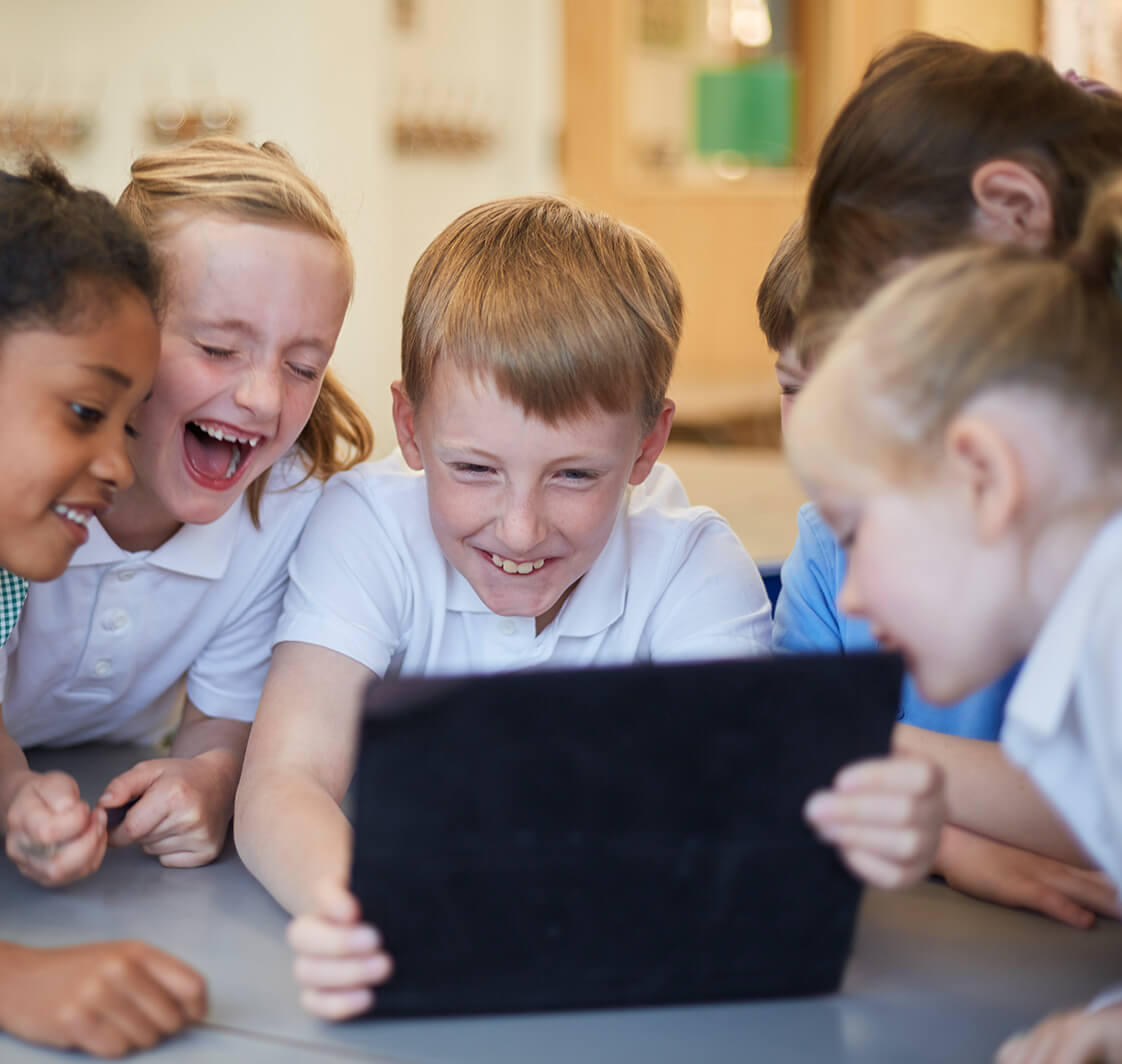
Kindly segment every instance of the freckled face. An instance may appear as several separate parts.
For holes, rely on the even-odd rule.
[[[159,349],[159,334],[151,308],[136,291],[117,295],[105,306],[92,308],[90,322],[73,332],[59,332],[46,326],[9,332],[0,343],[0,431],[3,435],[5,475],[0,483],[0,566],[32,580],[49,580],[61,575],[77,547],[88,540],[87,523],[93,515],[101,516],[116,492],[127,488],[134,476],[126,451],[126,430],[135,408],[150,388]]]
[[[342,323],[351,290],[347,265],[337,248],[324,238],[296,227],[240,221],[217,215],[189,214],[170,225],[159,246],[168,264],[168,288],[160,360],[153,394],[136,419],[139,437],[132,451],[138,479],[129,496],[128,520],[154,529],[152,547],[170,536],[181,523],[206,523],[216,520],[238,500],[250,483],[292,447],[311,414]]]
[[[596,410],[587,416],[550,425],[526,413],[517,403],[500,394],[489,379],[474,380],[452,364],[439,363],[421,408],[415,411],[395,385],[395,419],[402,448],[409,464],[425,470],[432,527],[445,556],[470,583],[486,606],[499,615],[537,617],[541,629],[557,614],[567,595],[593,564],[607,542],[629,483],[639,483],[649,472],[662,444],[650,452],[648,445],[661,428],[644,439],[637,414]]]

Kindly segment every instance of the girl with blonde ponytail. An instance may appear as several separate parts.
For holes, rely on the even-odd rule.
[[[108,783],[97,805],[105,809],[131,806],[109,837],[110,845],[138,844],[168,867],[199,865],[215,858],[225,842],[248,731],[259,699],[287,577],[287,562],[326,477],[368,457],[372,446],[370,423],[327,368],[353,291],[353,262],[345,235],[324,195],[281,147],[210,138],[138,158],[118,206],[147,236],[163,271],[159,361],[152,391],[134,418],[130,454],[136,479],[89,528],[89,539],[59,579],[33,587],[21,617],[18,644],[8,657],[4,720],[17,743],[63,745],[94,741],[154,743],[173,733],[170,756],[142,762]],[[57,834],[48,816],[41,829]]]
[[[786,438],[790,459],[850,557],[838,605],[848,613],[868,620],[882,641],[902,651],[925,698],[947,704],[1000,675],[1023,655],[1026,659],[1006,706],[999,758],[979,760],[976,772],[947,773],[950,819],[984,835],[1038,847],[1050,830],[1056,856],[1098,863],[1118,891],[1122,881],[1122,472],[1122,180],[1115,180],[1092,200],[1081,234],[1063,261],[1011,246],[943,252],[885,286],[844,326],[792,413]],[[1122,1061],[1122,1002],[1053,1019],[1001,1049],[999,1063]]]

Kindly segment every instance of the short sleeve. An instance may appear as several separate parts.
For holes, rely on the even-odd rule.
[[[274,642],[293,641],[323,646],[355,660],[382,677],[394,654],[404,641],[411,612],[411,596],[408,575],[411,563],[401,544],[402,530],[391,524],[369,498],[363,484],[345,474],[332,479],[312,513],[289,567],[289,585]]]
[[[681,545],[682,554],[673,561],[674,572],[652,614],[650,652],[652,662],[673,662],[736,658],[769,653],[771,641],[771,606],[764,583],[754,562],[730,526],[717,514],[708,510],[707,515],[695,520]]]

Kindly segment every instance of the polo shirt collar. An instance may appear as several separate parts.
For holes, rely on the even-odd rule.
[[[621,617],[625,608],[631,554],[627,531],[627,496],[625,496],[606,544],[589,570],[579,582],[550,627],[560,636],[588,637],[606,629]],[[486,613],[490,612],[465,577],[445,559],[447,582],[447,602],[450,610],[465,613]]]
[[[1047,737],[1060,731],[1086,646],[1090,639],[1094,615],[1103,586],[1122,570],[1122,511],[1109,519],[1099,531],[1057,600],[1033,646],[1012,690],[1006,708],[1006,715],[1039,736]]]
[[[185,575],[214,580],[224,575],[230,563],[245,502],[243,498],[230,507],[220,518],[208,524],[184,524],[169,540],[153,551],[128,552],[117,545],[96,518],[88,523],[89,539],[75,553],[70,565],[76,567],[113,564],[141,557],[149,565]]]

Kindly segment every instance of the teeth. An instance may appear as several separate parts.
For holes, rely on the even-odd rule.
[[[192,422],[198,429],[211,437],[224,442],[230,442],[255,447],[260,441],[262,437],[258,436],[240,436],[225,432],[217,428],[197,422]]]
[[[75,523],[85,527],[91,518],[93,514],[75,510],[61,503],[57,503],[52,506],[54,512]]]
[[[490,558],[495,566],[510,574],[526,574],[541,569],[544,565],[544,559],[538,559],[534,561],[516,562],[512,560],[503,558],[497,554],[493,553]]]
[[[225,474],[227,478],[232,477],[239,465],[241,453],[239,444],[235,444],[232,451],[231,459]]]

